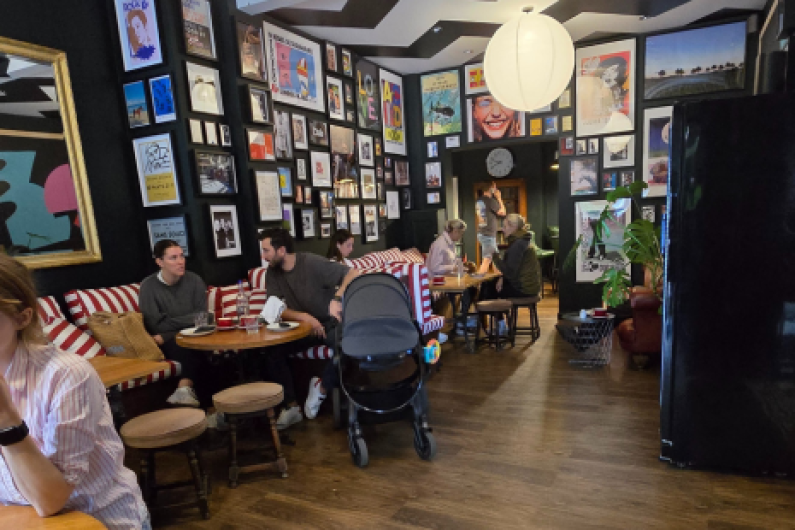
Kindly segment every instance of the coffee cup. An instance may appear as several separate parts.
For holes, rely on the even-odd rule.
[[[593,311],[593,316],[598,317],[605,317],[607,314],[607,310],[604,308],[594,308]]]
[[[220,328],[228,328],[233,326],[234,325],[233,320],[234,319],[226,317],[222,317],[217,319],[217,326]]]

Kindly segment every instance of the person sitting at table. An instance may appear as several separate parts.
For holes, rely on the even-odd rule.
[[[352,268],[352,262],[347,258],[353,252],[354,237],[347,229],[340,229],[335,232],[330,241],[326,257],[335,262],[342,263]]]
[[[311,336],[274,348],[266,357],[268,368],[275,381],[283,386],[285,408],[280,415],[277,424],[277,429],[284,429],[304,419],[296,403],[292,377],[287,362],[287,357],[290,353],[303,351],[310,347],[319,345],[334,346],[336,327],[342,317],[341,297],[350,282],[359,275],[357,271],[343,264],[331,261],[311,253],[295,252],[295,243],[287,230],[279,228],[264,230],[260,235],[262,258],[269,262],[266,287],[269,296],[275,296],[285,301],[286,307],[282,315],[282,320],[308,323],[312,328]],[[327,362],[322,378],[313,377],[310,382],[308,397],[304,407],[304,413],[308,419],[314,419],[327,393],[338,385],[338,374],[333,362]]]
[[[456,276],[457,272],[457,259],[455,243],[461,240],[467,228],[466,223],[459,219],[453,219],[447,221],[444,232],[438,237],[430,247],[428,255],[425,263],[429,276]]]
[[[40,516],[47,517],[65,509],[87,513],[112,530],[150,529],[149,516],[134,473],[123,466],[124,448],[114,426],[103,383],[88,361],[80,356],[62,351],[45,339],[37,309],[37,296],[30,273],[22,263],[0,253],[0,505],[31,505]]]

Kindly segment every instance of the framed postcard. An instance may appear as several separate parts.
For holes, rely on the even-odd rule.
[[[589,138],[588,141],[588,154],[598,154],[599,152],[599,138]]]
[[[655,205],[644,205],[642,207],[641,214],[642,218],[652,223],[655,223],[656,216]]]
[[[239,21],[236,21],[236,34],[238,49],[241,76],[261,82],[267,82],[268,80],[263,43],[263,38],[262,29],[254,25]]]
[[[647,108],[644,112],[644,134],[643,157],[643,179],[649,186],[644,192],[644,197],[666,196],[669,170],[669,139],[672,115],[672,107]]]
[[[320,223],[320,237],[321,239],[330,238],[331,236],[332,227],[331,223]]]
[[[635,38],[592,46],[577,48],[575,56],[576,96],[576,132],[579,137],[633,131],[635,122]]]
[[[621,199],[610,204],[609,212],[612,218],[608,221],[610,231],[602,234],[602,239],[597,239],[593,229],[603,210],[608,204],[605,200],[592,201],[580,201],[575,203],[575,239],[582,237],[582,243],[578,248],[576,254],[576,281],[591,283],[600,277],[608,269],[615,268],[617,263],[627,262],[623,250],[624,230],[630,222],[630,215],[631,201],[627,199]],[[630,272],[628,264],[626,271]]]
[[[325,43],[326,57],[326,69],[333,72],[338,72],[337,51],[335,45],[327,42]]]
[[[170,134],[163,134],[133,139],[133,146],[136,162],[138,176],[144,207],[175,205],[181,204],[177,174]]]
[[[275,161],[274,142],[273,133],[265,130],[251,129],[246,129],[249,158],[252,161]]]
[[[215,122],[205,121],[204,125],[206,144],[215,146],[219,144],[216,124]]]
[[[361,168],[361,199],[377,199],[377,191],[374,170],[370,168]]]
[[[560,156],[570,156],[574,155],[575,139],[571,136],[566,137],[561,137],[559,140],[559,152]]]
[[[384,173],[384,181],[385,185],[394,185],[394,175],[393,171],[389,170],[385,170]]]
[[[589,157],[585,158],[578,158],[570,159],[570,174],[571,196],[594,195],[598,194],[598,161],[597,157]]]
[[[403,81],[401,77],[383,69],[379,69],[381,86],[383,134],[385,152],[393,154],[406,155],[406,137],[404,117],[404,102]]]
[[[219,71],[216,69],[203,66],[194,63],[186,62],[186,70],[188,81],[190,99],[192,111],[223,116],[224,112]]]
[[[437,158],[438,156],[438,143],[434,141],[430,142],[427,142],[427,158]]]
[[[530,136],[541,136],[543,133],[543,125],[542,118],[535,118],[530,120]]]
[[[271,100],[269,92],[260,88],[248,84],[247,88],[250,104],[250,118],[252,122],[263,124],[271,124],[273,119]]]
[[[356,122],[356,118],[354,110],[353,110],[349,108],[347,109],[346,110],[346,121],[349,123],[355,124]]]
[[[213,60],[217,59],[214,38],[211,8],[211,0],[182,0],[183,33],[186,53],[207,59]]]
[[[325,109],[323,87],[322,58],[320,44],[268,23],[263,23],[264,37],[269,78],[274,101],[296,106],[323,113]]]
[[[427,193],[427,204],[440,204],[441,202],[441,196],[440,192],[433,192],[431,193]]]
[[[190,142],[197,144],[204,144],[203,125],[203,121],[194,119],[189,119]]]
[[[390,219],[400,219],[400,193],[397,191],[387,191],[386,194],[387,218]]]
[[[345,102],[346,106],[352,109],[354,105],[353,88],[353,84],[350,82],[344,82]]]
[[[575,152],[576,156],[584,155],[588,154],[587,150],[588,148],[587,144],[587,140],[583,139],[581,140],[577,140],[576,143],[576,148]]]
[[[350,228],[349,229],[352,235],[362,235],[361,214],[361,210],[360,205],[349,205],[348,208],[350,224]]]
[[[374,153],[373,140],[372,136],[359,133],[357,136],[359,158],[359,162],[361,165],[370,166],[374,166]]]
[[[458,69],[430,74],[421,76],[421,90],[423,121],[423,133],[425,137],[462,132],[461,102]]]
[[[217,258],[237,256],[242,254],[238,220],[236,206],[232,205],[209,205],[215,252]]]
[[[233,155],[229,153],[208,152],[196,150],[195,155],[196,172],[199,182],[199,195],[206,196],[219,196],[237,194],[237,188],[236,175]]]
[[[306,158],[300,157],[296,159],[296,179],[302,181],[307,180],[307,163]]]
[[[395,164],[395,186],[409,186],[410,184],[409,168],[407,160],[397,160]]]
[[[326,152],[322,152],[312,151],[310,154],[310,160],[313,186],[318,187],[324,187],[328,188],[332,187],[330,154]]]
[[[379,217],[382,218],[386,218],[387,216],[387,206],[385,202],[378,204],[379,212]]]
[[[231,147],[232,145],[231,134],[231,130],[229,125],[223,124],[219,124],[219,129],[221,144],[224,147]]]
[[[373,63],[360,58],[356,63],[356,82],[357,86],[356,91],[358,123],[360,128],[381,132],[382,128],[380,107],[381,103],[378,73],[378,67]]]
[[[284,228],[287,229],[292,237],[296,237],[295,223],[294,214],[293,203],[282,203],[283,220]]]
[[[335,208],[335,212],[336,224],[337,230],[349,230],[348,217],[348,211],[347,206],[343,205],[336,205]]]
[[[375,156],[379,157],[382,156],[382,144],[380,136],[376,136],[374,140],[375,152]]]
[[[147,225],[150,242],[150,248],[153,252],[156,243],[165,239],[169,239],[177,242],[182,249],[185,256],[189,256],[189,248],[187,235],[186,220],[184,215],[179,216],[147,220]]]
[[[573,118],[571,115],[561,116],[561,128],[562,132],[569,132],[573,131]]]
[[[615,190],[619,184],[619,175],[618,171],[604,171],[602,174],[602,191],[606,192]]]
[[[321,121],[310,118],[309,121],[309,144],[312,145],[327,147],[329,146],[328,125],[325,121]]]
[[[405,188],[400,191],[401,195],[402,207],[404,210],[408,210],[412,209],[413,205],[412,194],[410,188]]]
[[[429,162],[425,164],[426,178],[426,188],[442,188],[442,169],[441,162]]]
[[[385,187],[383,183],[378,182],[376,185],[377,187],[377,200],[381,201],[385,200]]]
[[[304,204],[307,205],[312,205],[313,203],[312,198],[313,188],[305,185],[304,190]]]
[[[634,134],[621,137],[607,137],[603,139],[603,167],[608,168],[617,167],[634,166],[635,160],[635,151]],[[615,144],[619,147],[612,151],[611,146]]]
[[[295,190],[295,202],[298,203],[304,203],[304,186],[298,185],[296,185]]]
[[[307,129],[306,116],[297,114],[292,114],[292,128],[294,145],[295,149],[303,150],[307,150],[309,146],[308,143],[308,133]]]
[[[558,109],[571,108],[571,88],[566,88],[561,94],[558,99]]]
[[[483,63],[480,63],[464,65],[464,75],[465,91],[466,95],[470,95],[488,92],[488,89],[485,78]]]
[[[455,148],[460,147],[460,136],[449,136],[445,138],[445,144],[446,148]]]
[[[123,63],[125,72],[128,72],[162,63],[162,52],[156,10],[156,0],[150,0],[143,2],[124,0],[113,0],[120,40]]]
[[[558,116],[550,116],[544,118],[544,135],[553,135],[558,133]]]
[[[306,239],[317,237],[316,230],[316,226],[315,213],[314,209],[300,209],[301,217],[301,238]]]
[[[318,190],[318,197],[319,215],[321,219],[330,219],[334,217],[334,195],[332,191],[326,190]]]
[[[286,111],[274,110],[274,129],[275,149],[276,157],[280,159],[293,159],[291,132],[292,124],[291,125],[290,114]]]
[[[347,76],[352,77],[353,75],[353,64],[351,52],[345,48],[341,49],[342,63],[342,73]]]
[[[383,181],[384,179],[384,171],[383,167],[379,162],[376,166],[376,176],[377,180],[379,180]]]
[[[505,107],[489,94],[484,94],[467,99],[468,130],[468,142],[473,143],[500,140],[525,136],[525,113]]]
[[[256,188],[259,216],[259,221],[277,221],[281,219],[282,212],[281,207],[282,203],[280,189],[280,182],[278,173],[271,171],[254,171],[254,175]]]
[[[143,81],[136,81],[136,82],[125,84],[123,88],[128,119],[129,127],[134,128],[150,125],[150,118],[144,83]]]
[[[292,169],[292,168],[281,166],[277,168],[277,170],[279,177],[280,192],[282,197],[293,197]]]
[[[365,242],[368,243],[373,242],[378,240],[378,218],[377,205],[369,204],[363,206],[365,234]]]
[[[330,77],[326,77],[326,84],[328,103],[328,114],[330,118],[343,121],[345,120],[343,88],[343,83],[341,79]]]
[[[620,171],[621,186],[627,186],[631,185],[634,181],[634,170],[630,170],[628,171]]]

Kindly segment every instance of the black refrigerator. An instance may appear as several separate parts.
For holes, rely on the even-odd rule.
[[[675,105],[670,140],[671,159],[665,240],[666,257],[661,395],[661,459],[678,465],[762,473],[795,473],[795,96],[785,94],[692,102]]]

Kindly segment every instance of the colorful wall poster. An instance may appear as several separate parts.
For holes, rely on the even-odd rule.
[[[487,92],[488,89],[485,78],[483,63],[465,65],[464,70],[465,93],[469,95]]]
[[[152,78],[149,81],[155,120],[156,123],[161,123],[176,120],[176,109],[172,89],[172,84],[170,74],[158,77]]]
[[[155,7],[155,0],[114,0],[118,30],[120,38],[124,70],[127,72],[162,63],[162,50]]]
[[[133,147],[137,165],[139,182],[143,200],[144,207],[180,204],[179,192],[176,169],[174,161],[171,139],[169,133],[133,139]]]
[[[610,209],[613,218],[608,221],[609,233],[603,232],[601,239],[596,238],[594,229],[603,210],[608,205],[607,201],[582,201],[576,203],[575,236],[578,240],[582,236],[582,242],[576,252],[576,279],[578,283],[586,282],[590,283],[602,276],[605,271],[612,268],[625,268],[629,273],[629,264],[623,251],[623,237],[625,228],[630,222],[631,201],[627,199],[621,199],[612,203]]]
[[[356,62],[356,94],[358,114],[358,123],[359,127],[380,132],[382,128],[380,106],[381,102],[377,66],[370,62],[365,60],[360,60]]]
[[[136,81],[136,82],[125,84],[123,88],[128,119],[130,128],[146,126],[150,124],[149,110],[146,98],[145,89],[143,81]]]
[[[406,137],[404,117],[404,98],[402,77],[393,74],[383,69],[380,69],[384,147],[386,153],[406,155]]]
[[[147,221],[149,235],[151,248],[153,250],[156,243],[165,239],[169,239],[177,242],[182,249],[185,256],[189,256],[189,250],[185,217],[183,216],[172,217],[159,219],[152,219]]]
[[[644,197],[667,196],[667,191],[669,168],[669,142],[672,114],[672,106],[646,109],[644,113],[644,141],[643,180],[650,186],[644,190]]]
[[[598,161],[597,157],[588,157],[586,158],[575,158],[570,160],[570,176],[571,196],[591,195],[597,195],[599,190],[598,181]]]
[[[189,54],[199,56],[208,59],[216,59],[216,55],[213,30],[210,0],[182,0],[182,7],[183,29],[186,51]]]
[[[460,133],[462,128],[460,89],[458,69],[421,76],[422,105],[424,136],[430,136]]]
[[[321,52],[319,44],[267,23],[263,23],[269,77],[274,101],[285,103],[325,113],[325,108]]]
[[[468,139],[469,143],[505,139],[525,136],[525,113],[505,107],[489,93],[469,98],[467,107],[468,121]]]

